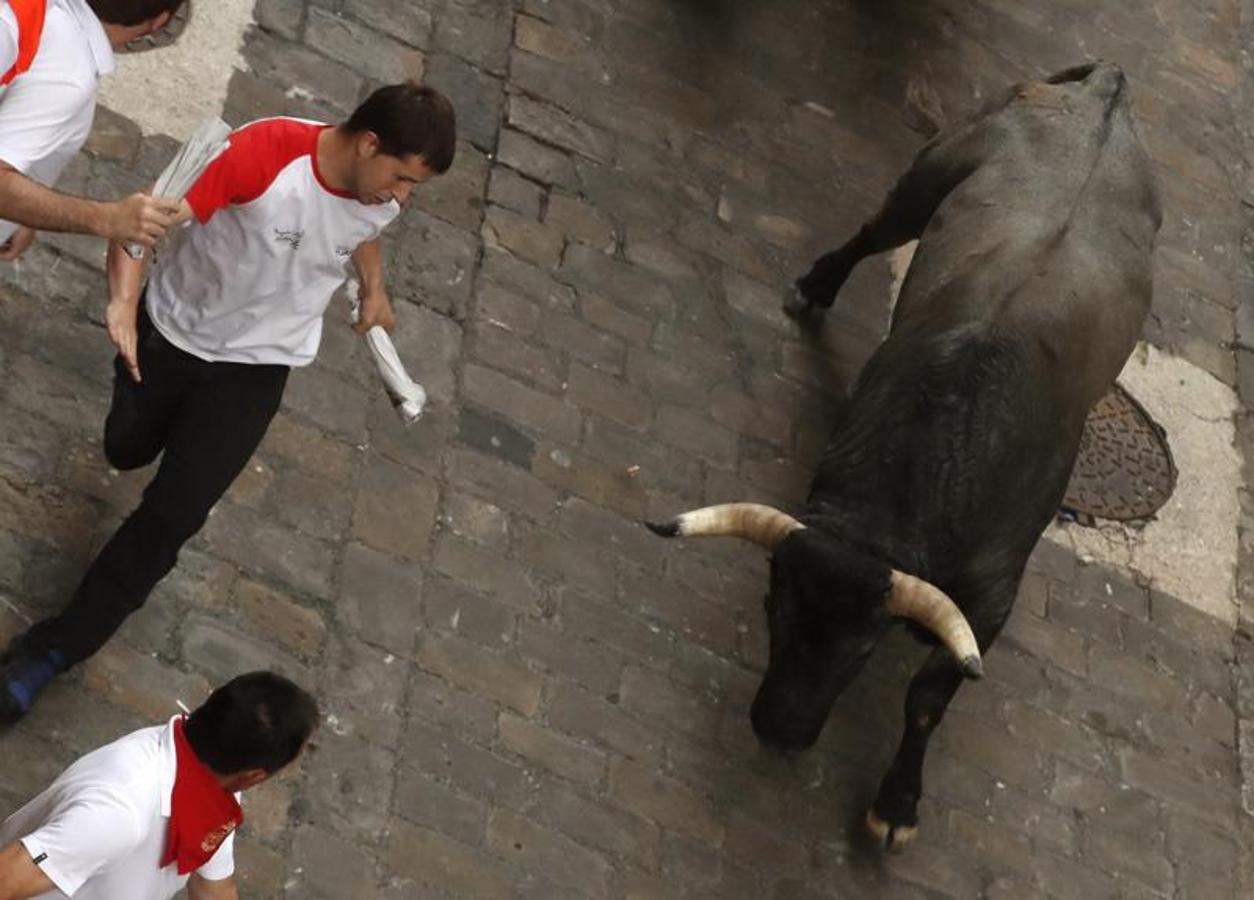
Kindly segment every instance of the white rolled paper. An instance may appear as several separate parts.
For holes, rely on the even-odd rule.
[[[177,201],[181,201],[205,170],[229,145],[230,127],[218,117],[203,120],[188,141],[183,144],[157,180],[152,192],[153,197]],[[142,259],[144,247],[136,243],[125,244],[126,253],[133,259]]]
[[[405,425],[411,425],[421,417],[426,401],[426,393],[422,386],[410,378],[386,330],[380,326],[374,326],[365,333],[365,339],[392,404]],[[345,287],[352,310],[352,320],[357,323],[360,314],[359,283],[350,277]]]

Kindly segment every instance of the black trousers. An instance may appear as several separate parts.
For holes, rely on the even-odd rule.
[[[115,361],[114,394],[105,426],[104,451],[112,467],[122,470],[140,468],[163,454],[155,476],[145,489],[141,504],[123,523],[91,565],[67,608],[54,618],[36,624],[24,639],[33,648],[58,651],[68,666],[90,657],[115,633],[129,614],[142,606],[152,589],[175,565],[180,547],[201,529],[209,513],[250,459],[279,407],[289,371],[287,366],[206,362],[170,344],[152,325],[141,302],[138,358],[142,382],[135,383],[118,357]]]

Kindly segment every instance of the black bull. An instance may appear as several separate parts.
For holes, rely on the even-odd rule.
[[[866,820],[873,834],[890,846],[914,836],[926,743],[965,675],[979,677],[982,653],[999,633],[1012,607],[1027,559],[1064,495],[1088,411],[1112,384],[1134,347],[1151,299],[1151,252],[1161,219],[1149,161],[1133,129],[1123,74],[1111,64],[1073,68],[1043,81],[1015,86],[976,115],[944,129],[922,149],[878,212],[849,242],[815,262],[785,307],[802,319],[824,310],[860,259],[916,238],[920,240],[895,307],[889,335],[868,362],[839,414],[800,519],[753,504],[731,504],[690,512],[652,529],[664,535],[735,534],[772,548],[771,574],[766,606],[770,636],[769,664],[750,714],[762,740],[788,749],[814,743],[834,703],[893,621],[911,620],[916,634],[939,645],[909,683],[903,739]]]

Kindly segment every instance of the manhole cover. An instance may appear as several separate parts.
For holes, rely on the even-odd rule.
[[[129,53],[139,53],[168,46],[178,40],[190,21],[192,10],[192,0],[186,0],[176,11],[167,25],[155,33],[127,42],[123,51]]]
[[[1062,506],[1063,511],[1073,514],[1082,522],[1089,517],[1123,521],[1150,519],[1169,498],[1176,484],[1177,472],[1163,430],[1121,386],[1116,384],[1095,406],[1088,416],[1076,461]]]

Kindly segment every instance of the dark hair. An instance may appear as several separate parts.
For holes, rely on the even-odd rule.
[[[420,155],[428,168],[437,173],[444,173],[451,165],[454,157],[456,140],[456,121],[454,107],[447,97],[432,88],[409,82],[378,88],[354,111],[342,128],[351,135],[371,131],[379,138],[381,152],[391,156]]]
[[[299,754],[318,722],[319,714],[316,702],[307,692],[283,676],[267,671],[258,671],[239,676],[215,690],[203,704],[189,715],[184,726],[185,735],[198,758],[218,775],[227,775],[258,768],[272,774],[291,763]]]
[[[166,12],[172,14],[180,8],[186,0],[87,0],[88,5],[102,22],[124,26],[131,26],[141,24],[157,17]]]

